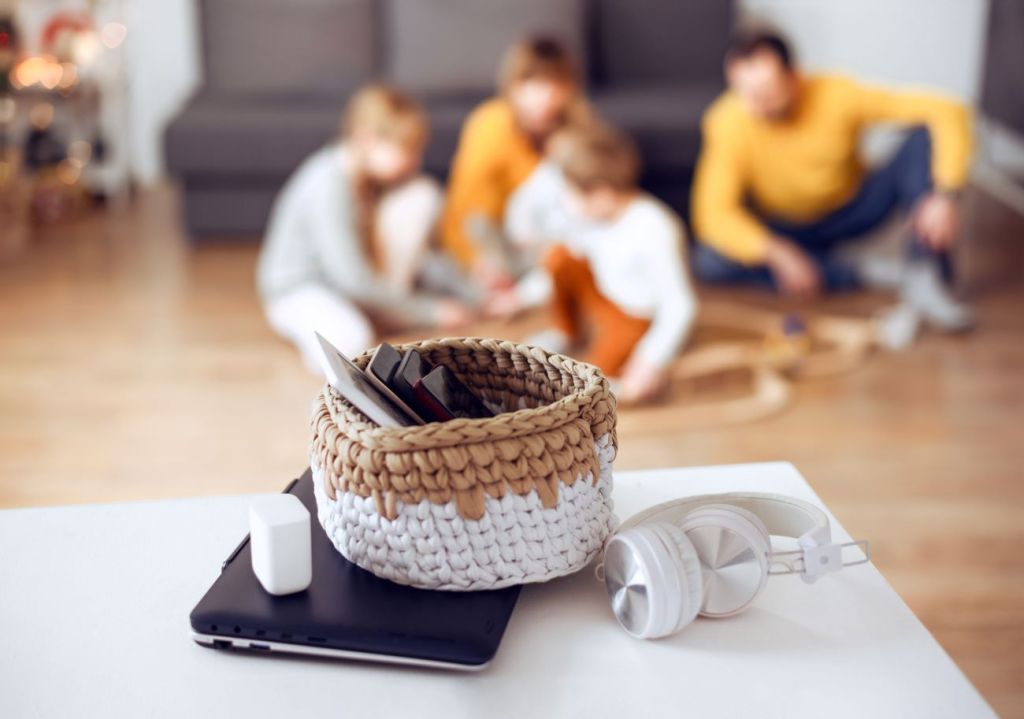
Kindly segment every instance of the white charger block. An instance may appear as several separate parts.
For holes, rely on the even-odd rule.
[[[249,506],[250,543],[253,571],[268,594],[283,595],[299,592],[309,588],[312,578],[311,539],[310,513],[298,498],[290,494],[266,495],[253,501]]]

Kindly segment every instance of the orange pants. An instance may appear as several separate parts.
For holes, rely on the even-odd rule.
[[[650,320],[629,315],[600,293],[587,261],[573,256],[565,246],[552,247],[543,262],[553,281],[551,308],[555,327],[564,333],[575,343],[587,341],[583,360],[596,365],[608,376],[617,377],[634,349],[651,324]]]

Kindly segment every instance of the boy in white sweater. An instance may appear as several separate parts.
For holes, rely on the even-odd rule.
[[[557,351],[583,345],[583,360],[596,364],[610,377],[619,378],[618,397],[622,402],[639,402],[655,397],[667,384],[669,367],[687,338],[698,308],[684,259],[685,233],[682,223],[671,209],[637,187],[639,160],[630,139],[608,126],[594,124],[569,130],[559,137],[549,165],[542,165],[520,191],[513,204],[519,214],[508,222],[516,243],[540,242],[555,227],[564,237],[547,251],[544,263],[552,281],[551,307],[555,328],[546,337],[547,347]]]

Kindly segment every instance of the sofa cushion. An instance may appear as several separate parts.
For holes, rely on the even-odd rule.
[[[493,92],[501,56],[510,44],[531,32],[549,34],[563,41],[585,67],[586,58],[585,37],[585,0],[406,0],[388,0],[383,20],[382,41],[387,54],[384,64],[391,79],[401,86],[417,92],[446,94]]]
[[[268,175],[276,177],[293,171],[304,158],[337,134],[342,101],[318,101],[289,97],[274,101],[241,101],[202,94],[195,98],[169,126],[166,135],[167,165],[174,174],[202,174],[232,176],[245,175]]]
[[[205,89],[233,95],[271,95],[282,92],[342,96],[373,75],[375,60],[374,0],[205,0],[201,3],[205,81]]]
[[[235,184],[210,186],[202,183],[185,183],[183,198],[186,211],[184,217],[190,236],[216,235],[225,239],[235,236],[249,236],[260,235],[264,230],[275,198],[285,178],[281,178],[275,182],[254,186]]]
[[[710,83],[718,81],[722,73],[722,64],[732,26],[732,0],[595,0],[594,15],[593,67],[596,81],[609,84],[646,83]]]
[[[200,95],[168,127],[166,135],[167,165],[174,174],[225,177],[257,175],[270,180],[289,175],[306,156],[336,136],[343,101],[329,102],[313,98],[282,97],[273,99],[239,101]],[[432,137],[426,150],[424,165],[433,174],[443,177],[454,154],[463,122],[473,108],[485,99],[485,94],[460,96],[429,97],[423,100],[431,121]]]
[[[637,86],[621,88],[608,88],[593,92],[593,102],[601,116],[630,134],[635,140],[643,158],[646,172],[655,174],[679,171],[687,172],[694,166],[699,146],[701,116],[720,91],[720,86],[709,84],[683,87],[671,85]]]

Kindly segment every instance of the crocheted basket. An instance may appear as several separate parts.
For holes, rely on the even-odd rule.
[[[479,590],[547,580],[582,569],[598,554],[616,522],[612,510],[612,463],[616,452],[615,403],[605,378],[596,367],[536,348],[506,341],[468,338],[433,340],[399,346],[400,350],[415,348],[431,363],[448,367],[494,410],[506,412],[487,419],[462,419],[402,428],[382,428],[374,424],[327,385],[314,402],[310,456],[320,523],[339,551],[353,563],[392,581],[430,589]],[[353,361],[365,368],[368,352]]]

